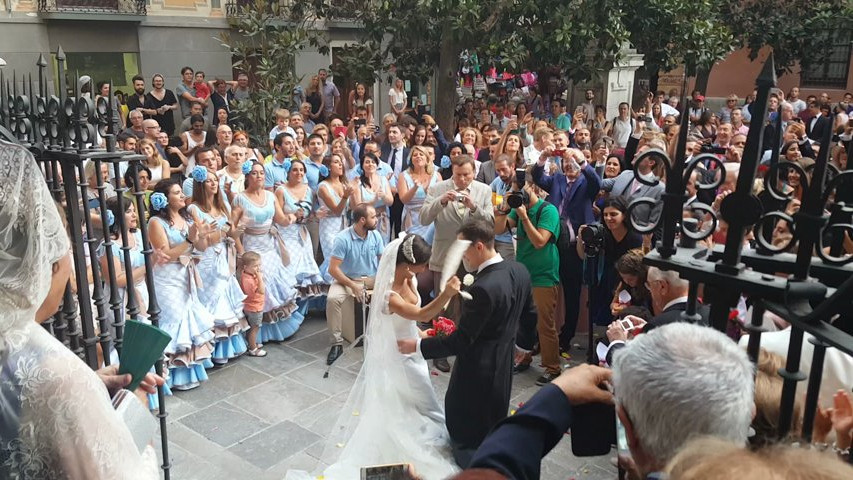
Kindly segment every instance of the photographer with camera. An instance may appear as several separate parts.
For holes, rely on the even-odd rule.
[[[560,220],[557,208],[543,199],[546,194],[531,181],[525,181],[526,176],[524,170],[516,171],[513,191],[504,195],[504,203],[496,209],[495,224],[495,234],[501,234],[512,228],[516,228],[517,244],[517,261],[526,267],[531,277],[533,301],[537,310],[537,329],[542,360],[546,372],[536,380],[536,384],[541,386],[549,383],[560,375],[561,369],[558,337],[555,322],[555,313],[557,304],[559,279],[559,257],[556,241],[560,233]],[[533,357],[527,352],[514,368],[515,373],[528,369]]]
[[[490,162],[493,162],[496,175],[495,179],[489,185],[492,191],[492,198],[495,209],[495,217],[498,216],[500,208],[506,205],[505,199],[507,195],[511,193],[515,177],[515,171],[513,159],[507,154],[499,154]],[[495,235],[495,250],[505,259],[516,260],[516,253],[513,235],[511,228],[507,228],[504,232]]]
[[[579,150],[575,149],[558,150],[551,147],[545,147],[532,171],[531,175],[536,185],[548,192],[548,201],[558,208],[562,233],[558,240],[558,247],[560,259],[560,280],[565,308],[565,321],[560,333],[560,346],[563,351],[568,352],[576,329],[580,304],[580,296],[582,287],[581,274],[583,267],[582,259],[578,256],[576,246],[576,234],[581,226],[595,221],[592,205],[601,187],[601,179]],[[560,171],[551,175],[547,174],[545,166],[549,158],[559,158]]]
[[[643,246],[644,238],[632,230],[628,213],[628,202],[623,196],[611,196],[605,200],[602,216],[603,224],[589,224],[581,226],[579,230],[580,240],[577,244],[577,254],[584,262],[584,279],[589,288],[589,317],[591,322],[598,325],[609,325],[612,320],[610,304],[619,280],[619,276],[615,266],[617,260],[630,250]]]

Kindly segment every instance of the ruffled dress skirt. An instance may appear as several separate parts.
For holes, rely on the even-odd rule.
[[[245,297],[236,278],[231,270],[228,248],[232,248],[223,242],[218,245],[208,247],[203,253],[200,261],[197,266],[203,284],[199,291],[199,298],[214,318],[214,349],[212,360],[214,364],[225,364],[230,359],[241,355],[247,351],[247,344],[242,334],[248,327],[243,311],[243,303]]]
[[[172,337],[165,350],[166,362],[169,372],[168,384],[172,389],[185,390],[197,387],[200,383],[208,379],[205,369],[214,366],[212,361],[214,317],[199,299],[191,267],[176,262],[157,266],[154,273],[156,293],[160,310],[160,327]]]
[[[307,308],[307,304],[297,305],[298,291],[295,287],[295,279],[293,273],[284,265],[277,243],[271,234],[262,234],[256,235],[244,234],[242,238],[244,250],[258,253],[261,258],[261,267],[265,288],[264,320],[258,332],[257,342],[262,343],[273,341],[282,341],[294,335],[303,322]]]
[[[314,258],[312,241],[308,231],[304,224],[293,224],[286,227],[281,227],[279,230],[288,250],[291,262],[285,267],[295,278],[300,299],[306,299],[326,295],[330,282],[325,281]]]

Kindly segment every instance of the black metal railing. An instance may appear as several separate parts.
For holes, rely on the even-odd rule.
[[[675,161],[659,150],[646,151],[635,159],[635,165],[651,154],[663,159],[666,172],[666,191],[663,197],[663,212],[657,225],[634,225],[643,232],[663,231],[655,249],[645,257],[645,262],[661,269],[675,271],[691,285],[685,320],[696,320],[699,285],[715,293],[711,308],[711,323],[714,328],[727,331],[729,314],[742,294],[753,302],[753,317],[745,329],[750,332],[748,352],[753,361],[757,360],[761,339],[763,314],[769,310],[792,324],[785,369],[780,371],[784,384],[780,405],[779,436],[784,437],[791,432],[797,382],[808,379],[803,425],[799,435],[805,441],[811,440],[826,348],[832,347],[853,356],[853,316],[849,313],[853,296],[853,255],[844,255],[841,247],[845,234],[853,235],[853,209],[845,192],[853,181],[853,170],[839,171],[829,163],[829,154],[834,143],[831,130],[827,129],[813,169],[807,172],[797,164],[779,159],[779,148],[774,148],[764,179],[765,191],[779,202],[787,202],[794,195],[778,189],[780,174],[792,169],[800,174],[803,193],[799,210],[792,215],[779,211],[767,211],[754,190],[761,160],[764,129],[762,119],[766,118],[770,90],[776,87],[775,66],[771,55],[756,81],[758,95],[753,110],[756,126],[750,128],[739,168],[736,189],[722,200],[719,212],[704,204],[691,203],[689,210],[698,211],[702,228],[696,230],[696,221],[683,220],[686,185],[693,170],[703,163],[716,174],[717,182],[697,186],[701,190],[716,190],[726,177],[727,165],[708,153],[686,159],[687,115],[683,115]],[[807,375],[799,371],[804,332],[813,335],[814,352],[811,372]],[[784,221],[792,233],[792,240],[785,245],[771,245],[767,240],[767,230]],[[724,221],[728,228],[725,243],[709,249],[696,243],[713,235],[719,221]],[[631,203],[630,210],[655,201],[641,197]],[[746,249],[749,234],[754,234],[754,248]],[[650,183],[635,171],[636,179],[642,183]],[[779,139],[781,122],[775,122]]]
[[[227,0],[225,4],[226,18],[238,18],[244,16],[248,11],[257,9],[261,5],[267,12],[287,20],[297,21],[312,16],[323,16],[328,20],[348,20],[352,18],[354,9],[359,8],[369,8],[368,2],[361,0],[327,0],[328,4],[322,7],[322,13],[316,10],[312,11],[306,3],[295,0],[266,0],[260,3],[255,0]]]
[[[66,57],[60,46],[56,55],[56,92],[49,91],[48,64],[43,54],[37,60],[38,77],[20,77],[13,73],[11,77],[0,70],[0,137],[23,145],[32,152],[40,166],[53,197],[65,209],[72,252],[74,276],[65,289],[61,310],[42,325],[92,368],[110,365],[112,350],[121,353],[125,318],[140,319],[141,309],[133,287],[143,280],[148,293],[147,318],[155,326],[159,326],[160,312],[154,288],[152,250],[149,243],[144,221],[139,222],[145,266],[145,278],[134,281],[128,238],[129,231],[123,215],[111,215],[107,207],[107,181],[115,191],[119,212],[125,212],[126,192],[131,191],[138,212],[145,212],[144,191],[140,191],[136,173],[144,156],[115,149],[115,135],[118,129],[117,118],[112,110],[116,104],[114,95],[92,99],[82,92],[84,85],[66,83]],[[170,478],[165,397],[162,387],[157,390],[164,478]],[[112,180],[105,181],[100,173],[87,178],[85,164],[92,161],[97,173],[105,163],[112,172]],[[123,266],[127,287],[123,298],[113,286],[118,285],[114,260]],[[121,241],[122,258],[114,259],[112,243]],[[133,185],[122,185],[124,167],[128,168]],[[108,268],[103,272],[97,259],[102,251]],[[163,357],[154,364],[156,373],[163,375]],[[118,234],[114,240],[110,235],[110,217]]]
[[[44,13],[69,13],[92,14],[112,14],[135,15],[146,15],[147,11],[146,0],[38,0],[38,11]]]
[[[225,4],[226,17],[231,18],[241,17],[250,9],[256,9],[259,3],[254,0],[227,0]],[[294,4],[294,0],[268,0],[263,3],[264,8],[266,8],[268,13],[275,14],[284,18],[288,17],[291,8]]]

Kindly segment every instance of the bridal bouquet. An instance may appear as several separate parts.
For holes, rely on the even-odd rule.
[[[445,317],[438,317],[433,323],[433,328],[426,330],[427,335],[431,337],[436,336],[443,337],[448,336],[453,333],[456,329],[456,325],[454,321]]]

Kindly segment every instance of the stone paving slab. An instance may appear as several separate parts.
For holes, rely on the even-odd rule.
[[[326,437],[333,428],[363,361],[363,350],[357,347],[339,360],[331,370],[329,378],[322,378],[330,340],[323,317],[309,316],[295,337],[285,342],[265,344],[269,356],[262,358],[242,357],[209,371],[210,380],[193,390],[176,393],[166,399],[173,479],[210,480],[244,478],[255,480],[282,480],[289,469],[315,471],[325,466],[321,461]],[[616,469],[610,463],[610,456],[575,458],[571,452],[570,435],[566,436],[543,461],[541,479],[546,480],[616,479]],[[534,381],[543,371],[534,360],[533,368],[514,377],[510,409],[515,409],[539,390]],[[438,372],[430,361],[431,377],[438,396],[442,400],[447,388],[450,374]],[[584,358],[586,352],[579,352],[568,364],[573,365]]]
[[[261,431],[233,446],[228,450],[254,465],[264,470],[282,462],[287,462],[287,459],[301,452],[322,439],[322,437],[289,421],[284,421],[268,429]]]
[[[246,412],[227,402],[223,401],[200,410],[181,419],[180,422],[189,428],[223,447],[228,447],[269,426],[270,424]]]

